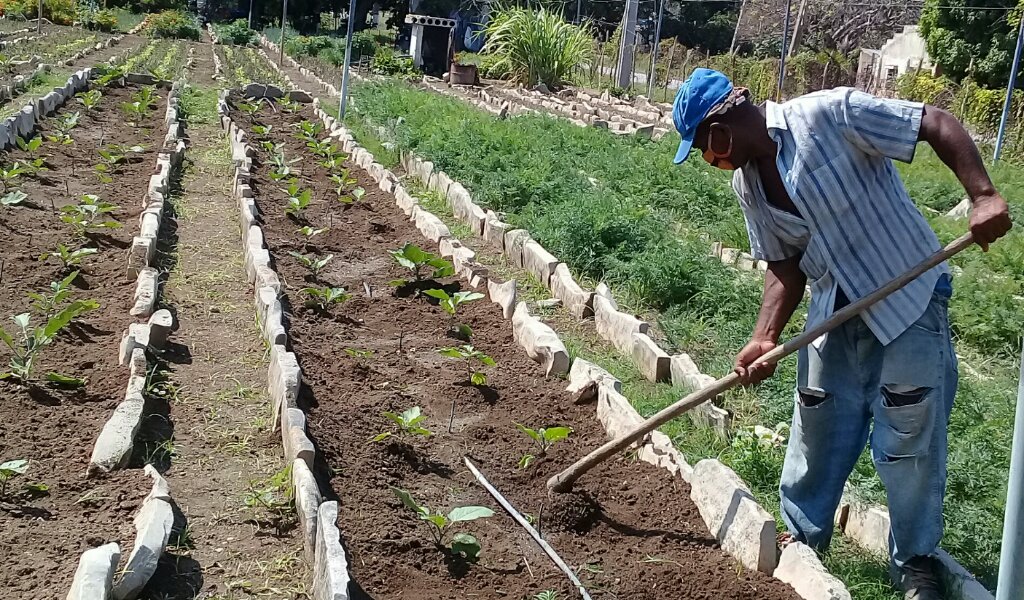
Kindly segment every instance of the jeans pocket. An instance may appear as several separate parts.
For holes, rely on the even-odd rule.
[[[944,335],[948,329],[948,298],[944,297],[937,293],[933,293],[932,298],[921,317],[910,326],[910,328],[925,332],[934,335]]]
[[[876,460],[883,462],[891,462],[901,459],[915,457],[926,453],[930,444],[935,421],[936,391],[931,388],[920,388],[908,391],[894,391],[883,386],[881,406],[875,413],[875,430],[872,436],[873,449],[876,454]]]

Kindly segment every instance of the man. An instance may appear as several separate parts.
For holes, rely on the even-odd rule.
[[[808,279],[812,291],[806,326],[816,325],[846,304],[864,297],[941,248],[938,239],[909,197],[891,159],[911,162],[918,141],[926,141],[960,180],[973,205],[969,228],[983,250],[1011,228],[1007,205],[991,182],[974,143],[959,122],[943,109],[912,102],[879,99],[850,88],[817,92],[780,104],[753,105],[748,90],[734,87],[724,74],[697,68],[681,87],[674,102],[674,123],[682,139],[674,162],[683,163],[694,146],[712,166],[735,171],[732,182],[744,214],[753,256],[768,263],[760,312],[751,340],[737,355],[734,368],[746,385],[768,378],[775,368],[755,360],[776,346],[782,331],[801,301]],[[829,545],[842,488],[869,438],[873,462],[886,488],[892,525],[889,541],[894,582],[909,600],[940,600],[941,592],[934,556],[943,531],[942,510],[946,479],[947,425],[957,383],[957,362],[950,339],[947,305],[952,289],[948,266],[943,263],[799,352],[794,414],[780,485],[781,512],[791,538],[823,551]]]

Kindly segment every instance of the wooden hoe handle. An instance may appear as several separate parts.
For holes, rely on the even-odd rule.
[[[577,461],[568,468],[550,478],[547,483],[548,489],[558,492],[569,491],[576,480],[602,461],[621,451],[667,422],[738,384],[740,380],[734,371],[707,387],[697,390],[658,412],[623,436],[609,441]],[[764,354],[754,362],[774,364],[805,346],[906,285],[922,274],[972,245],[974,237],[968,232],[905,273],[895,278],[872,293],[835,312],[831,317],[809,330]]]

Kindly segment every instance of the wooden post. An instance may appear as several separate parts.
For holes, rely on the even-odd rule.
[[[673,43],[670,49],[666,70],[665,87],[664,85],[666,102],[668,98],[668,90],[671,79],[672,65],[677,44],[677,40],[673,37]]]

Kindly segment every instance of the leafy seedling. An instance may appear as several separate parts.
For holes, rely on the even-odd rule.
[[[87,112],[92,112],[98,107],[103,95],[99,89],[95,89],[85,92],[76,93],[76,99],[83,105]]]
[[[257,135],[265,136],[270,134],[273,128],[271,125],[253,125],[251,128],[252,132]]]
[[[17,459],[0,463],[0,497],[6,497],[8,483],[14,478],[24,474],[28,468],[28,460],[22,459]]]
[[[269,174],[272,180],[279,181],[289,178],[294,174],[291,168],[291,164],[299,161],[300,159],[287,160],[284,155],[283,151],[277,150],[272,157],[273,167]]]
[[[557,593],[553,590],[545,590],[540,592],[534,596],[534,600],[557,600]]]
[[[307,296],[305,303],[306,307],[317,308],[324,312],[328,311],[331,306],[343,303],[351,299],[352,295],[346,292],[345,288],[339,287],[331,287],[327,286],[322,288],[310,287],[304,288],[300,291]]]
[[[23,137],[19,136],[16,139],[16,143],[19,149],[28,154],[29,160],[22,164],[24,171],[33,174],[39,173],[38,171],[46,169],[44,157],[40,155],[39,151],[42,145],[43,140],[41,136],[34,137],[26,141]]]
[[[115,229],[123,226],[117,220],[103,218],[121,207],[102,200],[99,196],[92,194],[84,194],[78,204],[61,207],[61,220],[71,226],[79,237],[85,237],[91,230],[102,229]]]
[[[3,186],[3,189],[5,193],[9,191],[9,186],[16,182],[21,175],[30,172],[21,162],[14,162],[12,165],[0,167],[0,182]]]
[[[55,251],[42,254],[39,258],[40,261],[46,261],[52,256],[58,258],[62,265],[62,272],[70,268],[81,264],[85,257],[99,253],[97,248],[84,248],[74,249],[60,242]]]
[[[92,300],[80,300],[72,303],[50,318],[42,325],[31,327],[31,317],[29,313],[24,313],[14,316],[13,320],[20,331],[16,338],[0,327],[0,341],[7,345],[12,354],[8,367],[9,371],[0,372],[0,379],[13,378],[26,386],[31,380],[33,370],[36,360],[44,348],[50,345],[58,333],[70,324],[75,318],[88,311],[98,308],[99,304]],[[79,387],[85,384],[84,380],[49,371],[45,377],[48,382],[63,386]]]
[[[54,281],[50,283],[50,294],[42,293],[28,292],[28,296],[33,302],[32,306],[45,318],[49,318],[71,295],[71,283],[79,276],[79,271],[74,271],[60,281]]]
[[[363,359],[371,357],[375,353],[371,350],[360,349],[350,348],[345,348],[345,352],[350,356],[357,359]]]
[[[411,272],[413,276],[412,282],[418,282],[423,280],[423,268],[432,268],[430,279],[438,279],[451,276],[455,273],[452,263],[410,243],[406,243],[402,248],[388,252],[397,263]],[[400,279],[390,282],[394,286],[400,286],[408,284],[411,280]]]
[[[533,429],[518,423],[514,423],[515,426],[533,440],[538,450],[537,456],[544,456],[549,449],[556,443],[567,438],[573,430],[567,427],[556,427]],[[527,468],[536,457],[531,454],[525,454],[518,463],[520,468]]]
[[[474,363],[478,363],[483,367],[492,367],[496,365],[494,359],[487,355],[477,350],[471,345],[464,345],[457,347],[448,347],[440,349],[439,353],[443,356],[456,360],[464,360],[467,372],[467,377],[471,384],[475,386],[481,386],[486,384],[487,379],[484,373],[473,368]]]
[[[299,138],[307,142],[315,142],[323,130],[322,124],[318,122],[312,122],[308,120],[304,120],[297,124],[299,131]]]
[[[314,255],[304,255],[294,251],[290,251],[289,254],[295,258],[315,276],[318,276],[321,270],[333,259],[333,255],[328,255],[322,258],[318,258]]]
[[[432,289],[424,291],[424,294],[440,300],[439,306],[450,316],[449,327],[451,331],[455,332],[464,337],[470,337],[472,334],[472,330],[468,325],[456,323],[460,306],[467,303],[484,298],[484,294],[477,292],[463,291],[450,295],[442,289]]]
[[[436,546],[440,549],[446,549],[456,556],[463,556],[466,560],[474,561],[479,557],[481,550],[480,544],[473,535],[466,533],[459,533],[451,536],[450,546],[446,541],[452,525],[456,523],[472,521],[477,519],[490,517],[494,515],[493,511],[487,507],[477,506],[466,506],[453,508],[447,515],[432,512],[428,507],[417,504],[409,493],[401,489],[392,487],[392,491],[396,496],[407,508],[416,513],[419,519],[429,524],[431,535]]]
[[[263,480],[250,480],[249,489],[244,498],[245,505],[252,510],[258,517],[262,514],[267,515],[280,532],[294,513],[294,491],[291,481],[291,465],[287,465],[267,479]]]
[[[315,237],[317,235],[327,232],[330,228],[314,228],[308,225],[300,228],[297,233],[299,233],[307,238],[307,239]]]
[[[0,197],[0,205],[7,206],[16,206],[21,204],[28,198],[27,194],[20,190],[15,190],[5,194],[4,196]]]
[[[55,120],[54,126],[55,134],[47,136],[50,142],[62,145],[70,145],[74,143],[74,139],[71,135],[71,131],[78,126],[80,118],[80,113],[75,112],[65,114]]]
[[[292,181],[285,191],[288,196],[288,205],[285,210],[286,214],[299,218],[305,209],[310,205],[312,198],[311,190],[307,189],[302,189],[296,181]]]
[[[145,118],[148,112],[148,107],[139,101],[123,102],[121,107],[127,118],[130,124],[137,127]]]
[[[398,428],[398,433],[403,436],[419,436],[428,437],[432,435],[431,431],[419,425],[427,418],[421,412],[420,406],[414,406],[398,414],[391,412],[383,412],[382,415],[393,422]],[[372,438],[371,442],[380,442],[392,436],[393,432],[383,432]]]
[[[289,113],[295,113],[301,111],[301,103],[291,100],[290,95],[285,95],[285,97],[278,101],[283,110]]]
[[[248,115],[250,118],[254,118],[256,114],[260,111],[262,102],[260,99],[257,99],[252,102],[239,102],[238,107],[241,111]]]

